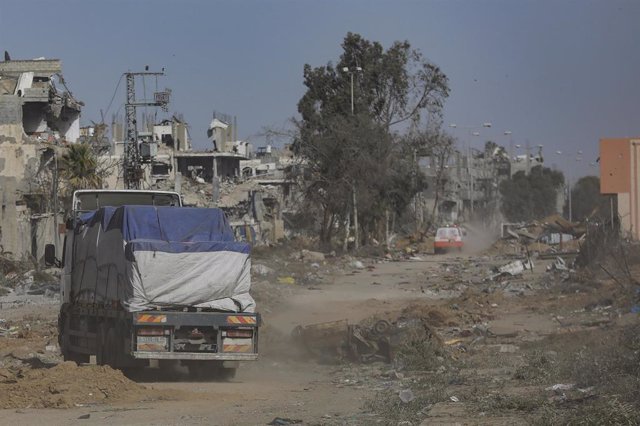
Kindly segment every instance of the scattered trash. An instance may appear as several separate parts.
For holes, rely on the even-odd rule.
[[[495,268],[493,273],[486,278],[490,280],[494,280],[499,277],[504,276],[517,276],[523,274],[526,269],[532,271],[534,266],[533,262],[529,259],[527,260],[517,260],[509,263],[500,267]]]
[[[266,425],[277,426],[282,426],[296,424],[301,424],[303,420],[286,418],[276,417],[270,422]]]
[[[459,402],[459,398],[455,396],[451,396],[449,399],[453,402]]]
[[[278,282],[281,284],[295,285],[295,280],[294,278],[290,276],[285,276],[287,277],[278,277]]]
[[[408,403],[414,400],[415,396],[413,392],[409,389],[404,389],[399,392],[399,396],[400,400],[404,403]]]
[[[357,269],[365,269],[365,268],[364,264],[360,261],[356,260],[353,260],[350,264],[351,267]]]
[[[5,337],[11,336],[15,336],[19,334],[19,328],[15,326],[11,326],[13,327],[5,328],[0,328],[0,336]]]
[[[575,384],[555,384],[555,385],[545,388],[545,390],[550,391],[566,390],[570,390],[574,388],[575,386]]]
[[[558,256],[555,260],[553,264],[547,266],[547,271],[570,271],[570,270],[567,266],[565,261],[562,257]]]
[[[518,351],[519,349],[519,347],[515,345],[507,344],[502,344],[504,345],[500,345],[499,352],[502,353],[514,353]]]
[[[394,322],[374,318],[370,318],[356,325],[349,324],[347,320],[342,320],[295,327],[291,335],[295,342],[303,347],[311,354],[322,360],[335,362],[345,359],[365,363],[379,361],[390,363],[394,361],[397,350],[404,345],[413,341],[422,341],[438,337],[431,330],[429,326],[420,319],[416,318],[409,319],[401,318]]]
[[[498,272],[501,274],[508,274],[513,276],[522,274],[526,270],[533,269],[533,262],[529,260],[527,261],[518,260],[498,268]]]

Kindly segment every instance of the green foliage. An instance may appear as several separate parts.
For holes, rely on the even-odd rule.
[[[543,218],[556,212],[557,195],[564,183],[564,177],[562,173],[542,166],[534,166],[528,176],[523,172],[517,172],[508,180],[503,181],[500,185],[499,190],[502,198],[501,211],[508,220],[516,222]]]
[[[598,177],[594,176],[585,176],[578,180],[571,190],[572,214],[573,220],[582,221],[587,218],[595,218],[599,219],[608,218],[610,214],[610,203],[609,198],[600,194],[600,181]],[[568,214],[569,207],[568,200],[563,209]]]
[[[415,166],[414,153],[407,139],[392,133],[391,126],[409,120],[416,124],[426,115],[434,122],[449,91],[447,78],[436,66],[423,59],[422,55],[407,42],[395,42],[387,51],[377,42],[371,42],[356,34],[348,33],[342,43],[343,52],[336,66],[330,62],[326,65],[314,68],[307,64],[304,68],[304,83],[307,89],[297,106],[302,118],[297,124],[298,134],[293,145],[294,151],[304,159],[311,175],[306,182],[306,198],[323,208],[321,239],[328,243],[337,222],[347,217],[352,204],[354,189],[357,195],[358,217],[365,234],[379,234],[380,222],[388,211],[402,212],[417,191],[424,186],[425,179]],[[353,80],[353,87],[353,113],[351,109],[351,86]],[[351,73],[342,71],[346,66]]]
[[[69,145],[68,151],[62,156],[60,164],[61,174],[63,181],[67,185],[67,189],[71,192],[77,189],[96,188],[101,188],[102,184],[102,178],[99,169],[99,164],[97,158],[90,145],[85,143],[77,143]]]

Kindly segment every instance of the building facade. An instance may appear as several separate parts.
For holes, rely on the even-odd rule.
[[[621,228],[627,235],[636,240],[640,240],[640,137],[636,138],[606,138],[600,139],[600,193],[617,196],[617,211],[620,222]]]

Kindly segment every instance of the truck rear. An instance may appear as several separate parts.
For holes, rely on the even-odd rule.
[[[258,356],[258,332],[260,317],[255,311],[255,303],[250,295],[250,246],[243,242],[237,242],[223,212],[218,209],[181,207],[178,194],[153,191],[83,191],[74,197],[74,218],[68,226],[63,253],[63,279],[59,320],[59,341],[65,359],[86,363],[93,354],[97,363],[119,368],[141,368],[156,360],[161,364],[172,361],[186,365],[193,376],[203,378],[233,376],[240,361],[256,360]]]

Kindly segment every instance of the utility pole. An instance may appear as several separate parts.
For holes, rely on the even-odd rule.
[[[354,76],[353,72],[350,72],[350,89],[351,98],[350,96],[351,102],[351,114],[354,115]]]
[[[569,214],[569,222],[572,222],[572,194],[571,181],[569,177],[568,179],[568,194]]]
[[[140,106],[149,106],[162,107],[166,112],[169,101],[170,93],[169,89],[162,92],[155,92],[153,101],[149,100],[136,101],[135,82],[135,76],[164,76],[164,68],[162,72],[129,72],[125,73],[126,80],[127,100],[125,107],[126,115],[125,147],[123,167],[123,177],[126,189],[140,189],[143,176],[142,165],[142,158],[138,141],[137,120],[137,112],[136,108]]]
[[[469,222],[473,218],[474,212],[474,201],[473,186],[474,188],[473,181],[472,166],[473,158],[472,151],[471,147],[468,147],[467,152],[467,162],[468,184],[469,191],[470,209],[470,213]]]
[[[352,199],[353,205],[354,227],[354,248],[357,250],[359,247],[358,215],[357,204],[357,199],[355,179],[352,182]],[[348,72],[350,76],[350,89],[351,111],[352,116],[355,114],[354,109],[354,72],[362,72],[362,68],[358,66],[351,70],[347,67],[343,67],[343,72]]]

